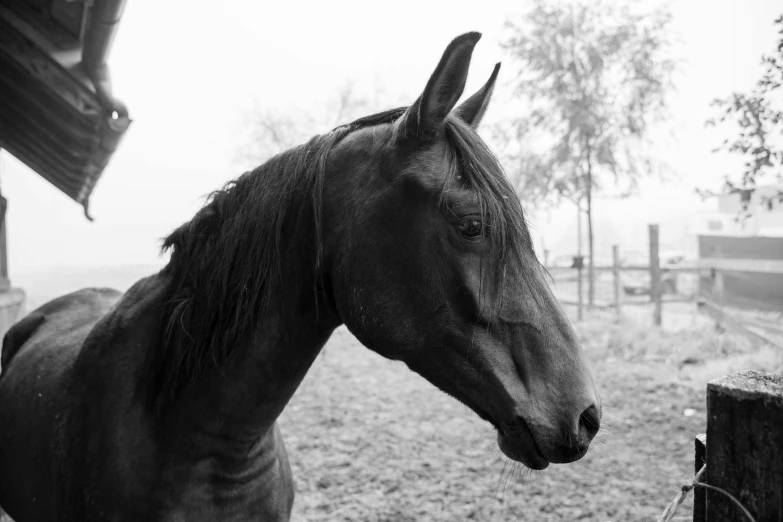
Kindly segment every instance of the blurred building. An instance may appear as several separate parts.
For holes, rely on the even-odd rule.
[[[700,282],[700,293],[728,305],[749,308],[779,311],[783,313],[783,204],[780,200],[783,184],[761,187],[747,196],[747,206],[743,207],[741,194],[725,194],[717,196],[707,203],[708,207],[694,217],[689,226],[691,248],[697,258],[713,265],[725,267],[721,271],[720,295],[715,295],[714,273],[709,277],[702,275]]]
[[[783,184],[760,187],[751,194],[748,201],[746,212],[750,214],[743,218],[743,208],[740,194],[721,194],[705,202],[705,208],[694,217],[689,226],[689,232],[693,235],[717,235],[747,237],[761,236],[768,237],[783,237],[783,202],[778,201],[779,194],[783,193]]]
[[[5,149],[80,205],[89,220],[89,200],[95,186],[130,124],[127,107],[112,95],[107,59],[114,35],[122,16],[125,0],[4,0],[0,6],[0,152]],[[7,267],[5,220],[6,200],[0,196],[0,336],[14,322],[23,307],[24,292],[11,286]]]

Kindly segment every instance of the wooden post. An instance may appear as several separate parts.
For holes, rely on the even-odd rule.
[[[724,286],[723,273],[718,269],[714,267],[710,269],[710,279],[711,285],[710,294],[710,298],[717,306],[719,312],[722,312],[723,306]],[[723,314],[721,313],[715,315],[715,329],[718,331],[724,331],[723,318]],[[723,257],[720,247],[714,249],[712,254],[714,257],[719,259]]]
[[[712,289],[711,287],[712,298],[714,302],[722,306],[723,302],[724,290],[724,285],[723,274],[718,268],[713,268],[710,273],[711,279]]]
[[[724,316],[722,304],[723,302],[723,274],[717,269],[713,267],[710,271],[710,281],[711,283],[710,298],[714,304],[715,313],[711,314],[715,320],[715,329],[721,332],[725,330],[723,322]]]
[[[583,293],[583,257],[580,255],[575,259],[577,268],[577,291],[578,295],[577,302],[577,317],[580,322],[583,318],[583,310],[584,306]]]
[[[707,446],[706,459],[709,485],[721,488],[733,495],[753,516],[757,522],[778,522],[783,520],[783,375],[745,370],[709,382],[707,386]],[[706,494],[706,518],[707,522],[727,520],[746,520],[744,516],[731,500],[719,493],[709,490]]]
[[[578,295],[577,302],[577,317],[580,322],[583,318],[583,268],[582,245],[582,218],[581,199],[577,203],[577,258],[574,260],[577,268],[577,291]]]
[[[662,322],[660,280],[661,276],[659,258],[659,228],[657,224],[651,224],[649,227],[649,250],[650,260],[649,264],[650,274],[650,288],[651,300],[654,306],[653,313],[653,321],[655,326],[660,326]]]
[[[613,259],[613,271],[614,293],[614,304],[617,318],[621,318],[621,279],[619,249],[618,245],[613,245],[612,249]]]
[[[544,267],[549,267],[549,251],[548,249],[544,249]]]
[[[10,289],[10,282],[8,274],[7,253],[6,230],[6,219],[7,201],[0,192],[0,292],[7,291]],[[2,147],[0,147],[0,181],[4,173],[4,153]]]

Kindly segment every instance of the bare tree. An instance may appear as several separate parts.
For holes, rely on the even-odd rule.
[[[237,160],[242,163],[259,164],[274,155],[305,142],[315,134],[327,132],[338,125],[346,123],[365,115],[395,106],[384,103],[391,99],[377,83],[368,94],[361,92],[354,81],[348,81],[341,86],[328,100],[320,110],[313,111],[299,108],[275,109],[264,107],[257,107],[248,114],[244,122],[246,138],[238,153]]]

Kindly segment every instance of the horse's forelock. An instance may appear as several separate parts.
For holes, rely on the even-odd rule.
[[[518,255],[527,250],[532,250],[532,242],[520,202],[499,160],[480,137],[464,121],[452,116],[445,121],[445,133],[457,166],[456,172],[465,177],[472,190],[476,195],[483,215],[488,221],[486,225],[492,242],[498,255],[498,259],[501,264],[508,255]]]

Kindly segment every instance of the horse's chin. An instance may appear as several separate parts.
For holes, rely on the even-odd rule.
[[[497,437],[498,446],[505,456],[513,460],[521,463],[527,467],[534,470],[543,470],[549,466],[549,462],[544,458],[531,434],[527,433],[523,433],[505,434],[499,430]]]

